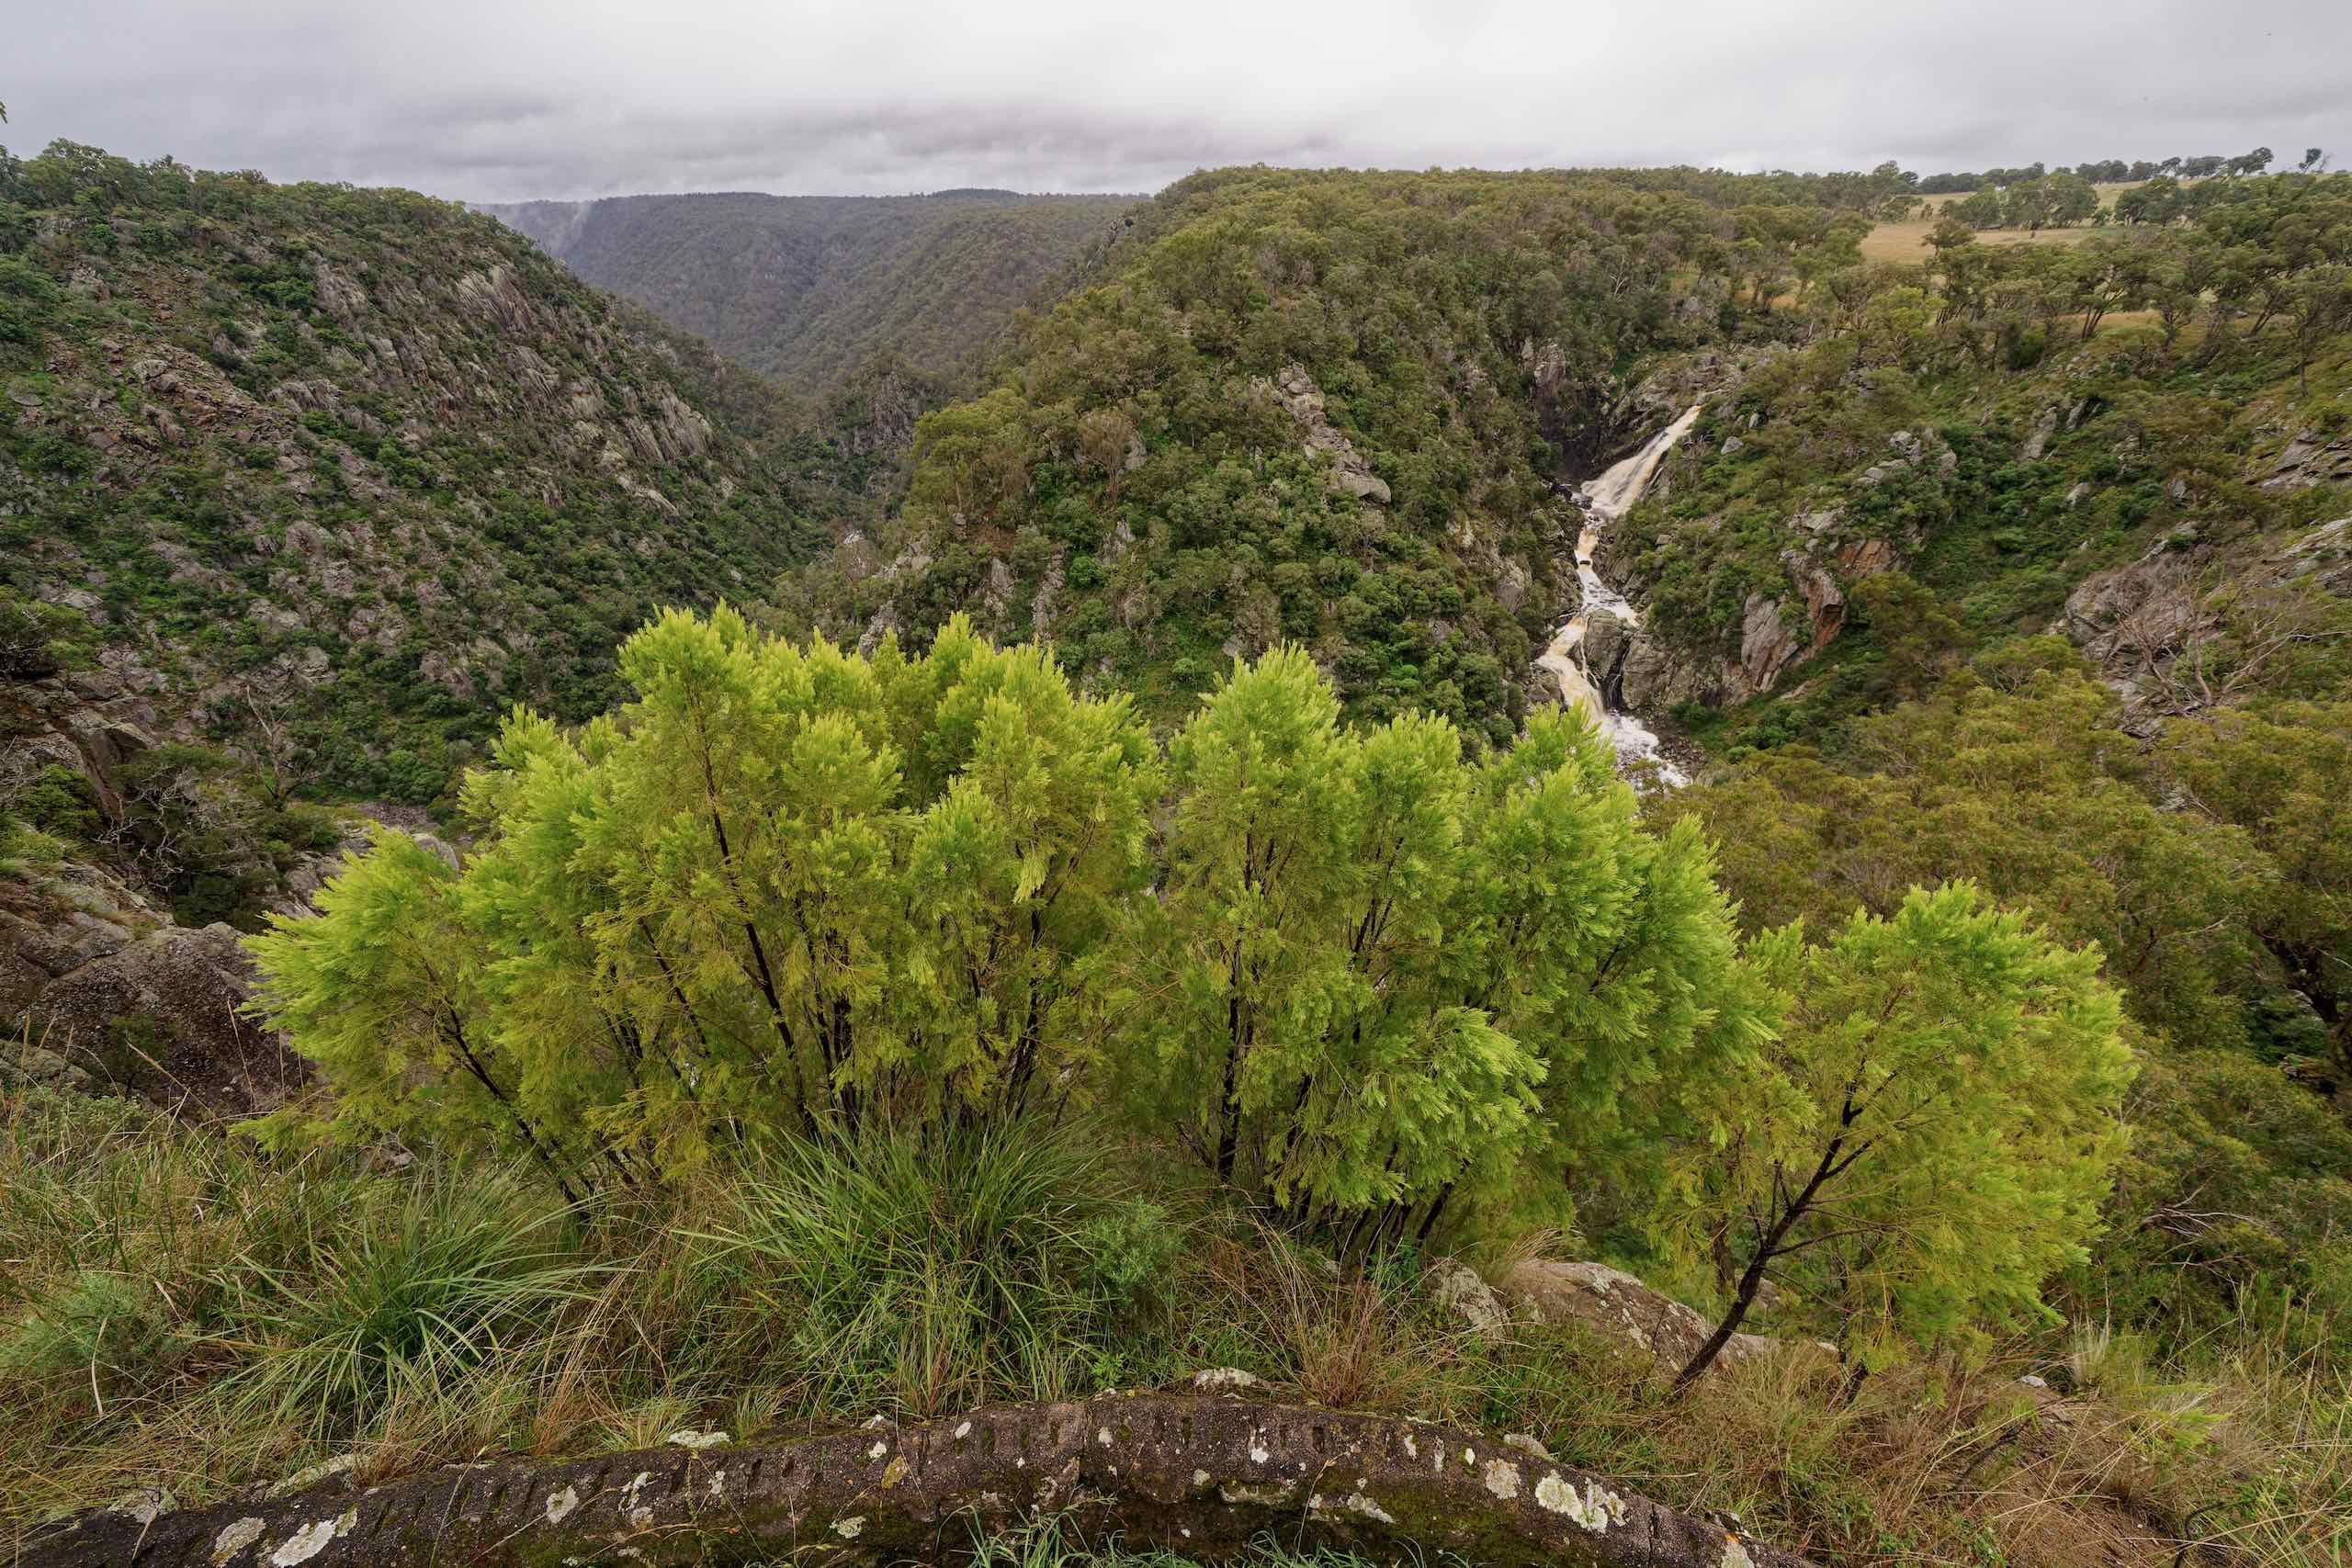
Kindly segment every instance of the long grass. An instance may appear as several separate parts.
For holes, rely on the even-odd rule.
[[[272,1156],[228,1132],[179,1126],[123,1103],[34,1090],[0,1095],[0,1532],[152,1484],[195,1502],[349,1453],[365,1483],[492,1451],[575,1454],[652,1446],[689,1425],[757,1441],[889,1414],[913,1419],[981,1403],[1180,1384],[1200,1367],[1241,1367],[1272,1396],[1532,1434],[1559,1456],[1686,1509],[1715,1512],[1826,1564],[2241,1563],[2342,1563],[2352,1551],[2352,1400],[2339,1343],[2290,1303],[2249,1309],[2223,1333],[2171,1350],[2093,1324],[1984,1361],[1894,1367],[1851,1385],[1829,1359],[1799,1352],[1750,1363],[1678,1399],[1619,1345],[1568,1327],[1479,1337],[1431,1302],[1411,1260],[1364,1275],[1227,1210],[1099,1130],[1063,1126],[776,1145],[741,1172],[628,1206],[567,1209],[531,1173],[419,1158],[398,1170],[361,1151]],[[1052,1562],[1120,1562],[1118,1543],[1020,1540],[977,1545],[981,1555],[1068,1550]]]
[[[1168,1208],[1131,1191],[1085,1139],[1036,1124],[924,1135],[895,1134],[846,1142],[782,1144],[751,1168],[690,1264],[719,1357],[760,1376],[797,1376],[813,1406],[928,1416],[1003,1395],[1052,1400],[1114,1385],[1132,1364],[1133,1343],[1158,1305],[1150,1288],[1186,1247],[1181,1224]]]

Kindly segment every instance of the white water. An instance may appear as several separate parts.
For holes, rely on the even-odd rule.
[[[1639,611],[1599,576],[1592,563],[1601,528],[1614,524],[1641,499],[1662,460],[1696,421],[1702,406],[1695,405],[1655,435],[1639,450],[1581,488],[1589,519],[1577,540],[1577,563],[1583,598],[1582,609],[1561,627],[1537,664],[1555,674],[1565,705],[1582,708],[1611,739],[1623,761],[1650,761],[1665,783],[1679,786],[1689,778],[1661,753],[1659,738],[1633,714],[1609,709],[1589,677],[1581,649],[1591,614],[1604,614],[1630,626],[1639,626]]]

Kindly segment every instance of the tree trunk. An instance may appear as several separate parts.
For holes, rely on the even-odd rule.
[[[1715,1330],[1677,1375],[1671,1388],[1678,1393],[1710,1369],[1739,1327],[1760,1290],[1770,1265],[1781,1252],[1794,1225],[1811,1208],[1824,1184],[1845,1168],[1869,1146],[1866,1142],[1842,1162],[1838,1159],[1847,1134],[1843,1131],[1829,1142],[1806,1185],[1789,1200],[1758,1243],[1754,1257],[1742,1273],[1734,1303]],[[1850,1129],[1859,1114],[1849,1094],[1839,1122],[1842,1129]]]

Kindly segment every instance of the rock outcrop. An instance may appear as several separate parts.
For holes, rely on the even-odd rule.
[[[1283,369],[1274,382],[1257,381],[1254,386],[1273,390],[1303,432],[1305,451],[1327,459],[1329,482],[1335,489],[1375,505],[1386,506],[1392,499],[1390,487],[1372,472],[1370,466],[1345,434],[1327,421],[1323,392],[1302,366],[1294,365]]]
[[[1514,1265],[1495,1287],[1495,1295],[1520,1319],[1550,1325],[1585,1323],[1624,1341],[1638,1351],[1656,1358],[1664,1371],[1679,1370],[1699,1350],[1713,1326],[1690,1307],[1650,1288],[1632,1275],[1595,1261],[1528,1260]],[[1785,1348],[1785,1341],[1743,1332],[1733,1336],[1714,1365],[1721,1370]]]
[[[1060,1514],[1082,1535],[1213,1562],[1240,1555],[1261,1532],[1278,1529],[1286,1547],[1352,1546],[1377,1553],[1442,1552],[1497,1568],[1603,1563],[1645,1568],[1803,1568],[1802,1560],[1488,1436],[1405,1419],[1186,1394],[1101,1397],[1081,1403],[997,1408],[908,1428],[876,1426],[769,1447],[665,1448],[571,1462],[503,1461],[462,1466],[356,1493],[346,1477],[298,1495],[171,1512],[154,1496],[35,1530],[18,1560],[25,1568],[125,1568],[205,1563],[214,1568],[388,1568],[460,1561],[480,1568],[565,1562],[666,1565],[821,1556],[828,1562],[933,1561],[981,1533]]]
[[[2127,703],[2127,728],[2152,716],[2229,699],[2228,686],[2211,689],[2208,680],[2177,681],[2175,665],[2201,642],[2228,632],[2233,604],[2248,612],[2253,625],[2270,622],[2269,634],[2294,636],[2295,601],[2310,590],[2352,598],[2352,519],[2345,517],[2293,535],[2256,558],[2208,547],[2191,529],[2178,529],[2135,560],[2088,574],[2073,591],[2052,631],[2062,632],[2080,646]]]
[[[2130,679],[2173,657],[2203,620],[2202,602],[2194,579],[2191,555],[2166,543],[2126,565],[2096,572],[2084,579],[2068,597],[2064,611],[2064,631],[2097,662],[2120,678]]]
[[[2319,525],[2293,542],[2269,562],[2280,582],[2306,580],[2329,592],[2352,598],[2352,516]]]
[[[2352,482],[2352,435],[2329,438],[2315,431],[2305,431],[2291,437],[2259,486],[2269,491],[2291,491],[2307,489],[2324,483]]]
[[[23,1010],[30,1040],[87,1075],[91,1083],[121,1090],[176,1110],[241,1116],[273,1108],[307,1075],[303,1060],[243,1012],[250,994],[252,969],[237,931],[223,923],[197,929],[168,924],[57,976]]]

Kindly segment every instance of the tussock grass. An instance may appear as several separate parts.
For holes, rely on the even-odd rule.
[[[1607,1473],[1674,1506],[1737,1516],[1746,1529],[1830,1564],[2052,1565],[2098,1562],[2335,1563],[2352,1554],[2352,1402],[2339,1348],[2308,1313],[2277,1303],[2182,1352],[2094,1325],[1989,1360],[1889,1368],[1850,1387],[1833,1358],[1802,1351],[1747,1364],[1677,1399],[1620,1345],[1577,1329],[1528,1327],[1488,1340],[1431,1304],[1413,1258],[1364,1274],[1213,1201],[1093,1128],[1034,1125],[922,1141],[883,1135],[831,1145],[776,1145],[743,1172],[649,1201],[567,1209],[531,1173],[419,1158],[401,1170],[334,1150],[280,1157],[220,1130],[177,1126],[126,1103],[31,1090],[0,1096],[0,1402],[12,1425],[0,1456],[0,1531],[153,1484],[196,1502],[348,1452],[367,1483],[491,1451],[576,1454],[653,1446],[689,1425],[761,1441],[888,1414],[913,1420],[991,1400],[1059,1398],[1180,1382],[1200,1367],[1238,1366],[1263,1379],[1270,1396],[1532,1433],[1566,1461]],[[989,1563],[1153,1562],[1102,1542],[1032,1531],[975,1545]]]
[[[1037,1124],[1015,1124],[927,1138],[901,1133],[844,1143],[779,1145],[749,1170],[687,1264],[716,1359],[756,1377],[797,1378],[811,1407],[929,1416],[1000,1396],[1056,1400],[1115,1383],[1123,1368],[1114,1338],[1152,1307],[1150,1283],[1166,1273],[1183,1247],[1181,1224],[1166,1207],[1141,1197],[1101,1163],[1088,1140]]]
[[[27,1435],[0,1451],[0,1517],[23,1522],[151,1483],[198,1499],[348,1451],[369,1480],[495,1449],[551,1453],[650,1446],[684,1425],[720,1426],[744,1438],[886,1414],[912,1419],[991,1400],[1063,1398],[1175,1376],[1183,1359],[1166,1289],[1195,1219],[1143,1194],[1084,1130],[1019,1125],[924,1141],[889,1135],[826,1145],[778,1144],[738,1179],[594,1210],[563,1206],[530,1171],[420,1159],[392,1173],[351,1152],[276,1156],[219,1129],[182,1128],[127,1103],[30,1090],[0,1100],[0,1397]]]

